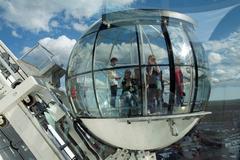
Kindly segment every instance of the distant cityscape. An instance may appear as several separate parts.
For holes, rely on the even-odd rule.
[[[202,120],[198,126],[194,128],[191,132],[178,142],[165,149],[161,150],[157,155],[158,160],[240,160],[240,115],[239,117],[240,109],[240,100],[227,100],[225,101],[210,101],[207,106],[206,110],[212,112],[212,114],[207,116]]]

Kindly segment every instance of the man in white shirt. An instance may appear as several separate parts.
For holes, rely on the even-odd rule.
[[[118,81],[121,77],[118,76],[116,70],[114,69],[108,71],[108,76],[110,85],[111,95],[110,105],[113,107],[115,107],[115,103],[117,94]],[[114,58],[111,58],[110,63],[111,63],[111,67],[114,67],[116,64],[118,60],[116,57],[112,57]]]

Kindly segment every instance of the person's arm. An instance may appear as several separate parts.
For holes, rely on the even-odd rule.
[[[115,77],[112,70],[110,70],[109,69],[108,74],[109,79],[114,79]]]
[[[155,70],[157,73],[161,73],[159,72],[161,71],[159,66],[155,66]]]

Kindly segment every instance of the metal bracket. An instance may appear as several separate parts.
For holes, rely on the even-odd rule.
[[[178,128],[177,128],[176,124],[173,119],[168,119],[167,121],[169,125],[172,136],[178,136],[179,134]]]
[[[7,120],[5,116],[1,114],[0,117],[0,127],[3,127],[7,125]]]

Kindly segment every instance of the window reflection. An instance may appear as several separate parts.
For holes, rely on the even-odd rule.
[[[121,83],[122,88],[122,92],[120,97],[121,101],[121,116],[125,116],[129,117],[139,115],[141,114],[140,106],[141,101],[140,100],[140,90],[139,90],[141,86],[139,86],[139,80],[137,76],[138,75],[134,75],[136,68],[129,68],[124,71],[124,76]]]
[[[159,22],[148,25],[148,22],[133,25],[124,23],[123,25],[106,27],[101,27],[96,40],[96,44],[93,44],[96,37],[96,33],[89,34],[82,39],[75,47],[69,63],[69,80],[68,89],[72,94],[71,99],[76,112],[82,116],[109,117],[121,117],[148,116],[187,113],[189,113],[196,102],[196,105],[193,111],[201,111],[203,106],[208,98],[210,85],[209,86],[207,71],[207,60],[202,46],[198,43],[191,40],[192,36],[192,29],[188,35],[186,33],[189,29],[184,25],[171,17],[167,23],[160,24]],[[199,68],[195,65],[195,61],[199,63]],[[162,28],[166,31],[163,35]],[[92,55],[93,47],[95,52]],[[194,60],[194,53],[197,55]],[[194,52],[192,50],[193,46]]]
[[[98,103],[103,115],[107,117],[119,117],[117,116],[125,117],[129,117],[141,114],[140,91],[141,86],[139,85],[139,81],[137,73],[138,70],[137,67],[131,67],[122,69],[113,68],[102,71],[95,72],[95,82],[96,88],[95,86]]]
[[[195,102],[196,104],[194,108],[194,111],[198,111],[202,110],[205,105],[206,107],[206,101],[207,103],[206,98],[207,100],[210,94],[210,84],[208,79],[207,70],[202,68],[199,68],[198,73],[198,86],[196,102]]]
[[[94,70],[99,69],[108,68],[106,67],[111,68],[111,58],[116,57],[118,60],[118,66],[138,64],[138,57],[136,39],[136,34],[135,27],[133,26],[125,26],[123,27],[118,27],[112,28],[105,30],[100,31],[99,34],[96,46],[95,53],[95,57]]]
[[[94,98],[93,100],[94,94],[92,78],[92,75],[90,74],[84,74],[86,75],[82,75],[72,78],[70,91],[71,93],[74,104],[75,104],[74,107],[78,114],[85,115],[83,116],[88,116],[99,117],[100,114],[96,104],[96,102]]]
[[[195,54],[195,55],[197,59],[197,63],[198,67],[209,68],[208,64],[208,60],[205,52],[201,42],[199,42],[197,38],[195,36],[193,32],[194,31],[188,30],[187,31],[188,36],[189,34],[190,39],[189,39],[192,44]]]
[[[74,54],[72,54],[70,58],[69,65],[68,75],[70,76],[85,72],[89,71],[91,70],[91,66],[92,52],[94,39],[96,35],[97,34],[92,34],[82,39],[81,41],[77,42],[78,43],[74,48],[75,51]]]
[[[158,64],[169,64],[168,57],[165,40],[163,36],[161,28],[159,23],[159,25],[142,25],[142,27],[140,31],[142,31],[143,47],[143,64],[147,64],[148,62],[148,58],[150,55],[154,55]]]
[[[146,67],[146,71],[147,79],[146,77],[147,83],[147,98],[148,104],[147,102],[148,108],[150,113],[159,112],[160,112],[160,107],[162,107],[163,103],[163,96],[162,98],[163,89],[162,72],[160,68],[160,66],[156,65],[156,58],[154,55],[150,55],[148,58],[148,66]]]
[[[195,88],[194,86],[195,84],[193,83],[194,75],[194,67],[188,66],[183,66],[176,64],[175,67],[175,103],[174,112],[179,113],[186,113],[190,111],[191,104],[193,99],[194,89]]]
[[[143,44],[142,48],[143,48],[142,62],[146,67],[142,67],[142,79],[144,86],[142,90],[143,92],[143,96],[144,114],[146,115],[165,114],[164,107],[167,111],[168,98],[166,99],[168,92],[164,92],[164,82],[163,77],[169,81],[169,72],[163,72],[162,68],[169,65],[168,56],[165,40],[163,36],[160,24],[158,25],[140,25],[140,33],[142,38]]]
[[[172,46],[174,62],[175,66],[174,70],[175,82],[174,104],[173,113],[186,113],[190,111],[191,103],[193,94],[192,94],[194,90],[193,89],[195,84],[193,75],[194,65],[193,54],[189,39],[181,23],[177,23],[173,21],[170,20],[170,21],[167,27],[171,42]]]
[[[112,117],[121,116],[128,117],[134,114],[129,111],[130,109],[133,110],[133,108],[138,108],[137,100],[140,96],[136,95],[140,93],[135,89],[133,97],[133,91],[127,92],[127,89],[132,90],[132,86],[137,84],[134,82],[139,83],[138,80],[132,80],[129,87],[129,80],[125,79],[125,70],[131,70],[131,79],[135,78],[134,68],[130,67],[139,63],[137,50],[136,35],[135,26],[123,26],[121,27],[115,27],[105,30],[100,31],[99,34],[96,46],[95,55],[94,71],[95,81],[95,85],[97,100],[104,116]],[[129,68],[124,68],[119,69],[119,67],[124,65],[124,67],[129,66]],[[135,102],[131,101],[135,98]],[[123,84],[125,80],[126,84]],[[139,111],[135,111],[136,113]]]
[[[178,58],[181,63],[185,65],[190,65],[194,64],[193,61],[191,46],[190,45],[189,40],[183,28],[180,24],[176,23],[170,21],[167,27],[171,42],[174,55],[175,58]]]

